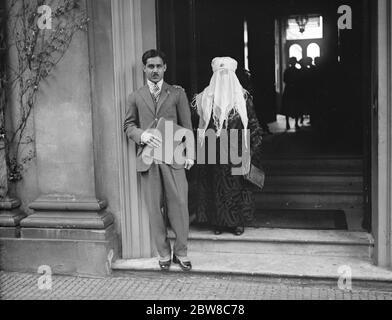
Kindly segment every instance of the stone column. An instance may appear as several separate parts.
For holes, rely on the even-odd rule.
[[[131,92],[143,86],[144,82],[141,58],[145,50],[156,47],[155,18],[155,4],[153,0],[136,0],[132,1],[124,0],[111,0],[112,12],[113,53],[114,57],[114,106],[116,114],[117,123],[121,124],[125,121],[126,103],[127,98]],[[117,139],[120,163],[119,170],[121,175],[120,182],[121,210],[122,259],[148,258],[154,254],[154,248],[151,239],[148,213],[142,199],[141,193],[140,178],[136,171],[136,159],[135,144],[127,139],[121,127],[117,127]]]
[[[100,130],[93,127],[93,112],[94,106],[91,99],[92,94],[88,38],[89,33],[77,32],[65,56],[57,67],[54,76],[43,87],[34,112],[38,188],[41,196],[28,206],[35,212],[21,222],[21,238],[24,244],[19,253],[19,257],[15,266],[15,261],[12,269],[32,271],[43,265],[51,266],[53,273],[64,274],[109,274],[112,260],[116,258],[118,251],[113,215],[105,210],[108,204],[105,199],[96,199],[96,164],[99,159],[95,157],[93,133],[93,129]]]

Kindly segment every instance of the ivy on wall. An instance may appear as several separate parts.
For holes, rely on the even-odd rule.
[[[0,17],[0,53],[1,57],[0,76],[0,150],[5,156],[9,182],[17,182],[23,179],[23,172],[27,169],[29,162],[35,158],[34,137],[29,135],[27,128],[42,85],[45,81],[50,85],[48,77],[55,74],[56,67],[62,59],[69,47],[75,34],[81,31],[86,31],[88,20],[86,11],[81,0],[9,0]],[[6,119],[13,119],[7,123]]]

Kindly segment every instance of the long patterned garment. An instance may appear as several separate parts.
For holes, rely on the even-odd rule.
[[[254,219],[255,204],[253,195],[251,191],[253,187],[245,180],[243,176],[232,176],[232,165],[206,165],[196,164],[190,173],[189,182],[189,211],[194,223],[201,224],[207,224],[211,227],[218,227],[229,228],[240,227],[251,225]],[[247,109],[249,121],[249,127],[251,134],[251,140],[250,144],[251,148],[252,163],[258,166],[262,135],[263,132],[257,119],[254,108],[252,99],[249,95],[247,99]],[[240,116],[236,115],[230,119],[226,129],[243,129]],[[219,148],[217,148],[217,158],[219,158]],[[210,128],[214,127],[210,122]],[[217,139],[217,145],[219,145],[219,139]]]

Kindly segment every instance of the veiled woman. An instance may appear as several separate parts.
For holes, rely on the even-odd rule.
[[[238,63],[234,59],[228,57],[216,58],[212,61],[213,74],[209,86],[201,93],[197,95],[193,103],[193,113],[198,123],[198,132],[199,142],[205,146],[207,160],[211,142],[205,131],[214,130],[216,137],[216,164],[203,164],[197,163],[192,171],[189,183],[189,211],[196,224],[207,224],[218,235],[225,231],[229,231],[238,236],[243,235],[245,226],[253,223],[255,206],[250,183],[246,181],[243,175],[233,175],[232,169],[237,166],[231,163],[227,164],[220,164],[220,157],[221,153],[220,146],[221,135],[231,130],[236,129],[240,131],[238,145],[239,149],[244,145],[249,148],[252,162],[257,161],[257,157],[260,153],[262,130],[256,117],[251,95],[242,87],[236,73]],[[250,138],[248,142],[243,133],[245,129],[250,129]],[[241,69],[241,79],[248,80],[247,74]],[[242,155],[245,150],[239,150],[238,154]],[[233,145],[230,140],[229,147]],[[230,137],[230,132],[226,135]]]

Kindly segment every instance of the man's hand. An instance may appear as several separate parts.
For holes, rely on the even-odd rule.
[[[190,159],[187,159],[185,162],[185,168],[186,170],[190,170],[194,165],[194,160]]]
[[[158,137],[148,132],[144,132],[141,137],[141,142],[142,144],[146,144],[151,147],[154,148],[158,148],[161,146],[162,142],[161,138]]]

